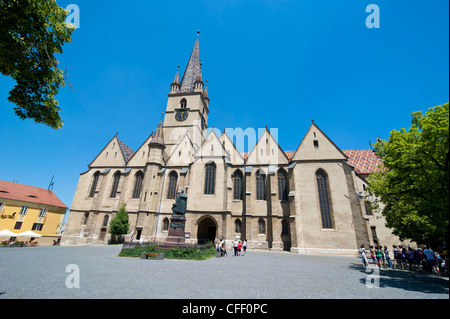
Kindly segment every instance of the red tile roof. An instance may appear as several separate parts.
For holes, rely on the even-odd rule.
[[[352,165],[357,173],[364,174],[369,174],[375,171],[378,165],[382,163],[382,159],[376,156],[372,150],[342,150],[348,157],[348,164]],[[292,160],[293,154],[294,156],[295,151],[284,151],[289,160]],[[249,153],[246,152],[242,153],[245,160],[248,158]]]
[[[9,182],[0,180],[0,199],[8,199],[27,202],[39,204],[43,204],[53,206],[64,208],[68,208],[53,192],[53,191],[45,189],[27,185],[16,183]]]
[[[377,170],[377,166],[382,163],[382,159],[377,156],[372,150],[342,150],[348,157],[348,164],[354,166],[357,173],[365,174],[369,174]]]

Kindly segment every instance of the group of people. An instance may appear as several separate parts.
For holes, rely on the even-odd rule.
[[[425,249],[418,248],[414,249],[410,247],[407,248],[400,245],[399,246],[395,245],[392,246],[393,260],[391,258],[390,252],[387,246],[383,246],[370,246],[369,252],[373,262],[376,265],[380,268],[402,269],[421,272],[425,270],[429,271],[437,275],[439,275],[444,272],[448,272],[447,250],[442,254],[434,251],[427,245]],[[363,264],[366,268],[369,264],[365,247],[361,245],[359,252],[361,256]]]
[[[245,238],[243,242],[239,241],[236,239],[233,244],[234,254],[234,256],[245,256],[247,248],[247,241]],[[221,253],[221,256],[227,256],[226,246],[225,245],[225,241],[221,238],[219,242],[216,246],[216,250]]]

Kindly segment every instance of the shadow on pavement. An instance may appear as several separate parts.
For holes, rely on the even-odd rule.
[[[369,283],[374,283],[373,278],[379,276],[376,281],[377,288],[388,288],[386,287],[402,289],[410,291],[416,291],[433,294],[449,294],[449,283],[448,276],[439,276],[431,274],[427,272],[419,272],[404,270],[384,269],[378,270],[378,268],[364,268],[361,263],[353,263],[349,265],[349,269],[357,270],[366,276],[360,279],[360,283],[365,284],[369,281]],[[372,276],[369,279],[368,276]]]

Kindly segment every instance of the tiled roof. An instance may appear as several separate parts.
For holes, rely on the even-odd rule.
[[[135,152],[128,146],[120,140],[118,138],[119,144],[120,146],[126,163],[127,162],[128,162],[130,158],[134,155]]]
[[[354,166],[357,173],[365,174],[369,174],[377,170],[377,166],[382,163],[382,159],[376,156],[376,154],[371,150],[342,150],[348,157],[348,164]]]
[[[199,42],[197,37],[197,39],[185,70],[181,82],[181,92],[192,92],[194,87],[194,83],[201,72],[199,46]]]
[[[43,204],[53,206],[64,208],[69,208],[50,190],[22,184],[10,182],[0,180],[0,199],[8,199],[39,204]]]
[[[369,174],[375,171],[380,163],[382,163],[382,159],[378,158],[372,150],[342,150],[348,157],[348,164],[352,165],[357,173],[364,174]],[[292,160],[293,154],[294,156],[295,151],[284,151],[289,160]],[[242,153],[245,160],[247,160],[249,153],[247,152]]]
[[[152,143],[158,143],[163,145],[165,144],[164,142],[163,125],[162,120],[161,120],[157,127],[157,128],[154,134],[152,139]]]

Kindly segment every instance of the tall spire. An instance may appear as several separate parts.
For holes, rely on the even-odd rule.
[[[158,144],[165,145],[164,141],[163,126],[163,121],[162,118],[158,125],[152,139],[151,144]]]
[[[180,68],[179,64],[178,67],[176,75],[171,85],[171,92],[169,93],[176,93],[180,91],[179,71],[179,66]]]
[[[201,69],[200,63],[199,42],[198,36],[199,32],[197,30],[197,38],[195,43],[183,76],[181,82],[181,92],[192,92],[194,89],[194,82],[196,81]]]

